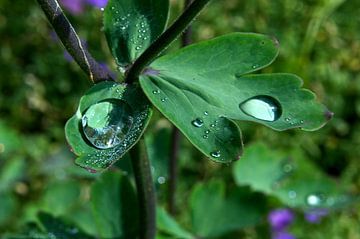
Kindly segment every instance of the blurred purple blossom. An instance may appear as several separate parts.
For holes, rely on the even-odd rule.
[[[308,221],[310,223],[316,224],[321,222],[322,218],[329,214],[328,210],[324,209],[316,209],[318,210],[314,210],[306,212],[305,213],[304,217],[306,221]]]
[[[275,232],[272,237],[272,239],[295,239],[295,236],[285,231],[281,231],[279,232]]]
[[[281,209],[277,209],[270,212],[268,216],[268,220],[270,224],[273,231],[282,231],[294,221],[294,213],[289,209],[283,208]]]
[[[61,0],[61,5],[72,14],[77,15],[81,14],[84,10],[84,0]]]
[[[85,6],[86,4],[92,6],[99,8],[104,8],[106,5],[108,1],[109,0],[60,0],[62,6],[73,15],[78,15],[84,12]]]
[[[86,0],[86,2],[90,5],[94,6],[98,8],[104,8],[107,4],[108,0]]]

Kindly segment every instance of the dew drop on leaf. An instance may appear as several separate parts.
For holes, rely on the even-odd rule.
[[[161,176],[157,178],[158,183],[160,184],[164,184],[166,181],[165,177]]]
[[[204,123],[202,119],[201,118],[197,118],[191,122],[193,126],[197,127],[198,128],[202,127]]]
[[[269,122],[275,121],[280,118],[281,114],[282,114],[282,110],[279,102],[273,98],[269,96],[257,96],[252,98],[251,98],[243,102],[239,105],[240,109],[246,114],[252,117],[257,119],[267,121],[271,121]]]
[[[155,94],[159,94],[161,92],[158,90],[153,90],[152,93]]]
[[[221,157],[221,153],[218,149],[217,151],[214,151],[209,154],[214,158],[220,158]]]
[[[289,173],[293,170],[293,166],[290,164],[285,164],[284,166],[283,164],[283,169],[284,173]]]
[[[295,199],[297,197],[297,193],[294,191],[292,190],[288,192],[288,197],[291,199]]]
[[[132,111],[129,105],[123,101],[114,99],[112,100],[100,102],[89,107],[86,111],[82,118],[82,126],[83,132],[86,138],[91,144],[97,148],[102,149],[106,149],[114,147],[118,145],[123,142],[127,135],[133,124],[134,119],[132,115]]]

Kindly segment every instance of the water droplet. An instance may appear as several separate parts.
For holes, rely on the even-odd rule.
[[[111,10],[115,10],[115,7],[111,7]]]
[[[204,123],[202,119],[198,118],[197,118],[191,122],[193,126],[194,126],[198,128],[202,127]]]
[[[246,114],[257,119],[271,122],[276,120],[280,117],[282,112],[281,107],[278,101],[273,98],[269,96],[256,96],[245,101],[239,105],[240,109]]]
[[[210,137],[207,135],[203,135],[204,140],[205,139],[208,139]]]
[[[103,13],[104,9],[102,6],[100,9]]]
[[[153,90],[152,93],[155,94],[160,94],[160,90]]]
[[[288,197],[291,199],[295,199],[297,197],[297,193],[294,191],[292,190],[288,192]]]
[[[210,133],[210,130],[207,130],[203,133],[208,134]]]
[[[300,124],[303,124],[304,122],[304,120],[300,120]]]
[[[210,124],[210,127],[214,128],[216,125],[214,124]]]
[[[126,71],[126,67],[119,66],[117,69],[118,69],[120,73],[125,73]]]
[[[313,194],[311,194],[306,197],[306,203],[310,206],[314,207],[319,206],[323,203],[325,199],[324,195],[315,193]]]
[[[135,50],[139,50],[143,47],[140,46],[137,46],[136,45]]]
[[[208,116],[209,114],[206,110],[204,113],[205,116]]]
[[[290,164],[286,164],[283,166],[283,170],[285,173],[289,173],[293,170],[293,166]]]
[[[162,98],[161,101],[162,102],[168,101],[166,100],[169,98],[164,97],[166,98]]]
[[[220,158],[221,157],[221,153],[218,149],[217,151],[214,151],[209,154],[214,158]]]
[[[159,176],[157,180],[159,184],[164,184],[166,181],[165,177],[160,176],[160,178]]]
[[[126,138],[127,134],[132,126],[134,120],[132,116],[132,111],[129,105],[121,100],[114,100],[105,101],[95,104],[89,107],[82,118],[82,126],[84,134],[88,141],[94,146],[100,149],[106,149],[114,147],[120,144]]]
[[[286,122],[290,122],[291,118],[286,117],[285,120]]]

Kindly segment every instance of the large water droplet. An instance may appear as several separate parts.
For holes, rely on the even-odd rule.
[[[310,206],[314,207],[319,206],[325,201],[325,199],[324,195],[315,193],[311,194],[306,197],[306,203]]]
[[[132,111],[129,105],[123,101],[114,99],[111,100],[100,102],[89,107],[86,111],[82,118],[82,126],[84,134],[87,139],[91,144],[100,149],[106,149],[114,147],[120,144],[125,138],[127,134],[132,126],[134,120],[132,115]]]
[[[202,127],[204,123],[202,119],[201,118],[197,118],[191,122],[193,126],[197,127],[198,128]]]
[[[281,107],[279,102],[273,98],[269,96],[257,96],[252,98],[251,98],[243,102],[239,105],[240,109],[246,114],[257,119],[267,121],[272,121],[278,120],[282,113]]]

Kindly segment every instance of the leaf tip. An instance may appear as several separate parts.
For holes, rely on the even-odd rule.
[[[331,120],[333,118],[334,114],[334,113],[328,110],[327,109],[324,113],[324,116],[327,121]]]
[[[274,36],[269,37],[271,38],[276,48],[279,48],[280,47],[280,43],[278,39]]]

